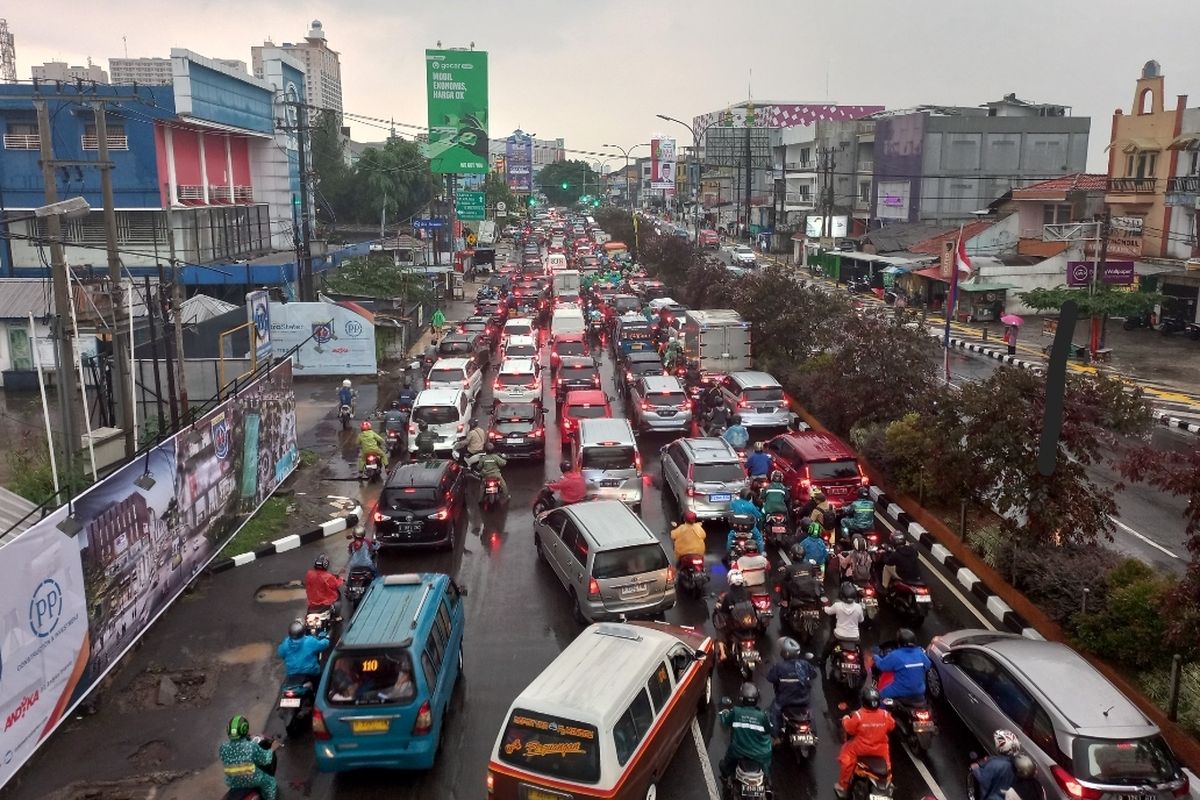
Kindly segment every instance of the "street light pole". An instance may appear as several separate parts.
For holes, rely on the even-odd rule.
[[[627,200],[629,209],[632,213],[633,207],[632,198],[632,194],[629,190],[629,177],[628,173],[629,165],[629,156],[632,151],[638,147],[649,146],[649,143],[639,143],[626,148],[613,144],[604,144],[603,147],[612,147],[620,151],[624,157],[625,161],[625,176]]]

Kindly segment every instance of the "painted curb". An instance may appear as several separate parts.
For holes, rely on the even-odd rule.
[[[253,551],[216,562],[207,569],[208,573],[217,573],[248,564],[260,559],[295,549],[301,546],[333,535],[357,526],[362,515],[362,507],[357,505],[352,512],[344,516],[334,518],[309,531],[299,534],[294,534],[271,542]]]
[[[1155,422],[1165,427],[1173,428],[1185,431],[1189,433],[1200,435],[1200,422],[1194,422],[1175,417],[1164,411],[1157,411],[1152,414]]]

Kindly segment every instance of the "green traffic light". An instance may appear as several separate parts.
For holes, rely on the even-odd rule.
[[[566,191],[569,187],[569,184],[566,180],[561,183],[561,188]]]

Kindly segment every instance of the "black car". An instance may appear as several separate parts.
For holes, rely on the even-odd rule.
[[[499,327],[490,317],[480,316],[473,316],[461,322],[458,326],[460,333],[476,334],[482,337],[486,343],[489,350],[497,344]]]
[[[484,298],[476,302],[475,317],[484,317],[488,319],[489,323],[501,328],[508,315],[507,303],[497,299]]]
[[[545,455],[545,433],[544,414],[539,403],[499,403],[493,409],[488,432],[489,440],[500,454],[507,458],[543,459]]]
[[[561,403],[565,397],[567,392],[576,389],[600,389],[600,372],[593,358],[589,356],[563,355],[559,363],[555,376],[554,386],[556,402]]]
[[[452,333],[444,336],[439,343],[437,348],[439,357],[456,358],[473,358],[478,366],[482,368],[490,362],[490,350],[487,339],[479,333]]]
[[[620,383],[622,389],[627,392],[638,378],[650,375],[660,375],[665,373],[661,358],[655,350],[632,352],[626,355],[620,368],[624,371],[623,379]]]
[[[464,507],[463,469],[455,462],[448,460],[423,460],[395,467],[384,487],[372,517],[375,527],[375,537],[381,547],[405,547],[438,546],[452,550],[455,539],[455,527]]]

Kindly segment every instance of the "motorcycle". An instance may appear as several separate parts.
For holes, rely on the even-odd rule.
[[[280,687],[277,706],[279,716],[284,722],[288,738],[294,738],[303,734],[311,722],[315,699],[315,677],[306,677],[286,676]]]
[[[883,698],[883,704],[896,721],[896,731],[911,750],[918,755],[928,751],[937,732],[937,727],[930,705],[925,697],[915,698]],[[872,671],[879,689],[890,684],[891,673],[881,673],[873,664]],[[882,657],[895,648],[895,641],[880,643],[879,652]]]
[[[710,579],[703,556],[696,554],[686,555],[679,559],[679,565],[677,584],[679,589],[695,596],[699,596]]]
[[[747,759],[742,759],[738,762],[733,776],[727,780],[727,795],[734,800],[768,800],[773,797],[773,793],[769,785],[768,778],[759,764]]]
[[[309,606],[303,620],[306,634],[312,636],[327,636],[331,634],[335,616],[334,611],[336,606],[319,607]]]
[[[346,580],[346,598],[351,604],[351,610],[356,609],[359,602],[374,579],[375,573],[371,568],[356,566],[350,570]]]
[[[503,502],[503,496],[501,489],[499,478],[490,476],[483,479],[481,500],[480,498],[480,504],[484,511],[490,511],[499,507]]]
[[[894,789],[892,782],[891,774],[886,761],[881,757],[863,755],[858,757],[853,776],[848,792],[848,797],[854,800],[889,800],[893,797]]]
[[[755,588],[751,590],[751,600],[757,613],[758,619],[758,627],[760,633],[765,633],[770,621],[774,616],[769,588],[765,585]]]
[[[753,604],[748,602],[739,602],[731,610],[727,621],[733,643],[735,661],[744,680],[750,680],[754,671],[762,661],[757,639],[760,632],[760,624],[757,610]]]
[[[898,613],[915,627],[920,627],[932,604],[932,598],[928,588],[922,581],[906,582],[894,577],[884,593],[884,600],[896,609]]]
[[[770,483],[768,475],[757,475],[750,478],[749,486],[752,501],[761,508],[762,502],[762,492]]]
[[[365,459],[363,471],[360,480],[370,483],[381,479],[382,468],[379,455],[375,453],[368,453]]]
[[[763,524],[763,532],[768,545],[779,546],[781,540],[788,536],[787,514],[780,512],[774,512],[766,515]]]
[[[352,416],[352,407],[348,404],[341,404],[339,408],[339,417],[342,429],[343,430],[347,430],[349,429]]]
[[[854,581],[855,586],[858,588],[860,600],[863,607],[865,620],[869,623],[877,617],[879,609],[879,599],[874,584],[870,581]]]
[[[833,679],[851,691],[857,691],[862,685],[864,681],[863,662],[862,652],[857,642],[839,640],[835,646],[832,655]]]
[[[260,790],[255,788],[228,789],[222,800],[263,800],[263,796]],[[254,736],[251,740],[263,749],[270,751],[274,742],[271,738],[262,736]],[[276,774],[278,760],[273,754],[269,763],[258,767],[265,773],[272,776]]]
[[[811,641],[820,626],[820,619],[822,615],[822,607],[829,602],[826,597],[812,600],[805,601],[793,599],[780,602],[781,612],[781,624],[790,631],[803,643]]]
[[[385,430],[385,439],[388,450],[392,457],[399,457],[403,446],[402,437],[402,429],[389,428]]]
[[[553,491],[549,486],[544,486],[535,497],[532,509],[532,514],[536,517],[548,510],[557,507],[558,503]]]
[[[796,758],[798,763],[808,759],[813,753],[818,742],[818,738],[812,724],[810,709],[806,706],[786,706],[782,709],[783,729],[783,736]]]

